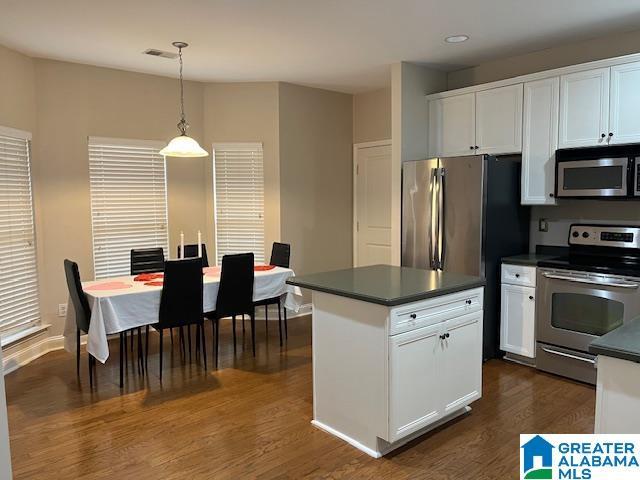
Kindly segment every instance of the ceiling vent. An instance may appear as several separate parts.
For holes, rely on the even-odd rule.
[[[176,53],[164,51],[156,49],[148,49],[143,52],[143,53],[148,55],[165,58],[173,59],[177,58],[178,55]]]

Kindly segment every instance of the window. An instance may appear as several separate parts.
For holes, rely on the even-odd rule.
[[[0,331],[3,335],[16,333],[38,324],[40,318],[35,239],[30,164],[30,145],[31,135],[26,132],[0,127]]]
[[[158,152],[164,145],[159,142],[113,139],[89,137],[89,160],[93,241],[94,270],[96,279],[130,274],[130,250],[137,248],[163,247],[166,256],[168,252],[168,234],[165,160]]]
[[[261,143],[233,143],[231,144],[214,144],[214,170],[216,245],[217,263],[221,263],[222,256],[235,253],[254,252],[256,262],[264,262],[264,191],[263,168],[263,151]]]

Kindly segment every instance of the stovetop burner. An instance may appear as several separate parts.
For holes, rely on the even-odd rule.
[[[631,226],[574,224],[570,226],[569,237],[569,255],[538,262],[540,267],[564,269],[627,276],[640,277],[640,227]]]

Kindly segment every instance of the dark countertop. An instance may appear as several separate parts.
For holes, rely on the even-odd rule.
[[[557,255],[542,254],[534,253],[529,254],[523,254],[507,257],[502,257],[502,263],[509,264],[531,266],[537,266],[538,262],[541,261],[546,260],[557,257]]]
[[[604,355],[634,362],[640,363],[640,317],[637,318],[610,332],[598,338],[591,343],[589,347],[589,352],[596,355]]]
[[[288,284],[295,285],[300,287],[387,306],[394,306],[478,287],[484,286],[485,281],[479,277],[468,276],[460,274],[385,265],[376,265],[291,277],[287,282]]]

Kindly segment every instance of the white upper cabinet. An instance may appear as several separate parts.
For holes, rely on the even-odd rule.
[[[523,84],[518,84],[505,87],[482,91],[476,93],[476,142],[477,148],[475,153],[495,155],[520,152],[522,148],[522,120]]]
[[[555,186],[555,153],[558,144],[559,90],[559,77],[554,77],[537,81],[527,82],[524,86],[524,107],[523,130],[521,203],[527,205],[552,205],[556,203],[553,195]]]
[[[609,130],[607,134],[610,144],[619,144],[640,142],[640,62],[611,66],[610,122]]]
[[[601,68],[561,76],[560,84],[560,109],[559,148],[567,148],[603,145],[607,144],[609,119],[609,68]]]
[[[430,157],[443,156],[457,156],[473,154],[475,150],[475,95],[472,93],[428,101],[429,107],[429,153]]]

